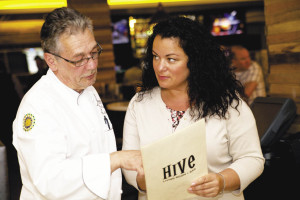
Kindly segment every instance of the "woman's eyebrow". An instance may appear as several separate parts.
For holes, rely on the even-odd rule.
[[[178,54],[174,53],[170,53],[170,54],[165,55],[167,56],[178,56]]]

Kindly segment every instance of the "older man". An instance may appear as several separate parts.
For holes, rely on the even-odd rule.
[[[28,200],[39,199],[70,199],[74,200],[101,199],[121,199],[121,172],[119,168],[137,171],[143,173],[140,151],[116,151],[115,138],[111,123],[98,94],[93,86],[96,80],[98,58],[102,51],[100,44],[95,41],[91,20],[73,9],[67,8],[59,8],[48,14],[41,30],[41,42],[44,53],[44,57],[49,67],[48,73],[38,81],[23,98],[13,125],[13,144],[17,150],[23,186],[20,199]]]

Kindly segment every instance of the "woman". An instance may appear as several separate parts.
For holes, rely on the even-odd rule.
[[[208,169],[209,173],[202,177],[196,177],[187,190],[199,196],[233,200],[238,199],[244,199],[242,191],[263,172],[264,164],[264,158],[261,151],[255,120],[251,111],[247,105],[241,98],[243,94],[243,89],[240,83],[236,80],[224,54],[209,32],[198,22],[182,17],[175,17],[159,23],[153,28],[153,34],[148,38],[147,49],[143,69],[143,80],[140,92],[134,96],[129,105],[125,118],[123,142],[123,149],[138,149],[142,146],[151,143],[191,124],[200,119],[205,118]],[[138,199],[146,199],[146,190],[144,178],[142,175],[124,170],[126,180],[140,191]]]

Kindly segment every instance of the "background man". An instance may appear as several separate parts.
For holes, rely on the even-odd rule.
[[[248,98],[247,101],[249,105],[252,103],[255,98],[261,96],[261,97],[265,97],[266,96],[266,92],[263,74],[261,67],[255,62],[251,60],[249,53],[249,52],[245,47],[238,45],[231,47],[232,57],[232,67],[236,69],[235,70],[236,77],[243,85],[245,89],[245,94]]]

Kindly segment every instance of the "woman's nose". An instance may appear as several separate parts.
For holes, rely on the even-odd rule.
[[[159,61],[158,66],[159,71],[162,71],[166,70],[166,62],[165,64],[164,60],[160,60],[162,61]]]

